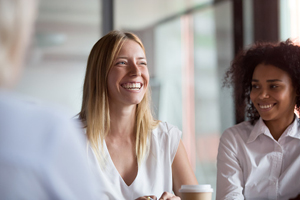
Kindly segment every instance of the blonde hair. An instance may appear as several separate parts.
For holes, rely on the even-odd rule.
[[[14,77],[18,66],[19,68],[23,60],[24,52],[28,42],[28,36],[31,29],[32,24],[33,20],[33,13],[35,13],[35,4],[29,4],[36,1],[29,2],[22,0],[0,0],[0,85],[2,86],[6,84],[11,81]]]
[[[109,106],[107,84],[107,80],[108,74],[125,40],[132,40],[138,43],[145,52],[144,46],[138,37],[132,33],[117,31],[112,31],[96,42],[91,51],[88,59],[83,91],[83,97],[81,110],[79,114],[79,117],[85,126],[88,139],[93,150],[94,151],[99,162],[102,162],[103,158],[102,151],[103,153],[103,142],[110,130],[110,121]],[[136,114],[136,122],[135,126],[136,132],[136,154],[139,165],[147,153],[147,141],[150,131],[156,127],[159,122],[153,118],[150,107],[150,92],[148,88],[141,102],[137,105]]]

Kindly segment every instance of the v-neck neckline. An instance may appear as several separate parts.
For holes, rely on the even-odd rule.
[[[133,185],[136,181],[139,175],[140,170],[140,166],[138,166],[138,170],[136,176],[130,185],[127,185],[127,184],[124,180],[122,176],[120,174],[113,161],[111,157],[105,140],[103,140],[103,144],[105,148],[106,154],[107,152],[107,156],[109,159],[109,161],[112,167],[116,174],[118,174],[119,178],[123,184],[124,185],[129,188],[133,186]]]

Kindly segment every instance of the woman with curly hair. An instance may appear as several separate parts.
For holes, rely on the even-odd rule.
[[[232,127],[226,130],[221,137],[218,151],[217,164],[217,199],[276,199],[283,200],[290,199],[298,195],[300,191],[300,122],[298,117],[294,112],[300,110],[300,47],[288,40],[279,44],[263,43],[258,43],[254,45],[248,50],[240,52],[233,61],[230,68],[226,74],[224,84],[235,86],[236,105],[239,112],[246,113],[248,120]]]
[[[181,138],[181,131],[176,127],[170,124],[156,120],[152,117],[150,106],[149,76],[144,46],[139,38],[131,32],[112,31],[96,42],[89,55],[84,83],[82,109],[78,116],[85,126],[87,136],[91,149],[93,165],[99,181],[103,186],[103,199],[136,199],[140,200],[147,199],[180,199],[179,189],[181,185],[192,184],[198,184],[187,157]]]

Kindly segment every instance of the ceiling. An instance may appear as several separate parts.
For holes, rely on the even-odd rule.
[[[35,57],[43,58],[43,60],[52,59],[86,59],[87,56],[92,46],[101,36],[101,26],[102,22],[101,15],[101,0],[40,0],[39,8],[39,12],[36,25],[36,32],[34,53]],[[114,0],[114,25],[115,29],[124,30],[138,30],[149,26],[177,13],[181,12],[191,7],[209,1],[207,0],[153,0],[149,1],[145,0]]]

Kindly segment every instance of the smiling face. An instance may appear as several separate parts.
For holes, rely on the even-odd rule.
[[[283,120],[287,120],[287,123],[291,123],[294,117],[294,110],[296,102],[296,94],[290,77],[288,73],[272,65],[259,64],[255,69],[252,78],[252,89],[250,95],[251,100],[263,120],[268,122],[273,121]]]
[[[107,85],[108,83],[108,96],[110,105],[134,105],[139,104],[142,100],[147,90],[148,85],[149,81],[149,75],[147,65],[146,57],[144,51],[140,45],[136,42],[132,40],[128,39],[125,40],[121,49],[119,53],[114,61],[112,66],[108,74]]]

